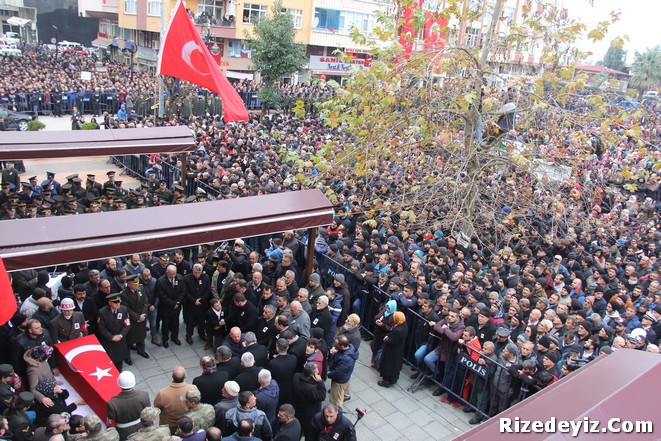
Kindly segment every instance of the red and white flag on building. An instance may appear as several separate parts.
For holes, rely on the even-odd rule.
[[[17,303],[9,277],[1,257],[0,259],[0,325],[3,325],[9,321],[17,311]]]
[[[241,98],[224,75],[205,44],[190,18],[182,0],[178,0],[175,10],[171,18],[161,45],[158,60],[158,74],[175,77],[201,86],[219,94],[223,104],[223,118],[225,122],[248,120],[248,112]]]
[[[425,51],[430,52],[443,50],[446,38],[446,34],[443,30],[447,27],[447,20],[435,14],[428,12],[426,18],[423,35]]]

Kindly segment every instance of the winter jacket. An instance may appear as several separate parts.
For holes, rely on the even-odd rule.
[[[265,413],[270,424],[273,425],[275,421],[278,407],[279,393],[279,385],[275,380],[271,380],[271,383],[265,387],[259,389],[255,391],[255,395],[257,402],[256,407]]]
[[[350,381],[351,376],[354,369],[355,363],[359,356],[358,352],[353,345],[350,344],[348,349],[342,351],[338,351],[335,355],[331,356],[328,377],[335,382],[340,384],[344,384]]]

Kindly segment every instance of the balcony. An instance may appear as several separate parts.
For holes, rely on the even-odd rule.
[[[205,37],[208,35],[218,38],[224,38],[235,39],[237,34],[235,19],[232,16],[231,20],[219,18],[198,17],[200,18],[195,19],[195,25],[201,36]]]

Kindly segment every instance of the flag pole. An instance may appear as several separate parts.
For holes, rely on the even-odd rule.
[[[158,75],[158,83],[159,87],[158,92],[158,113],[159,117],[163,117],[164,113],[164,84],[163,80],[162,75]],[[161,0],[160,31],[159,44],[163,45],[162,43],[164,36],[164,27],[165,29],[164,14],[165,9],[164,0]]]

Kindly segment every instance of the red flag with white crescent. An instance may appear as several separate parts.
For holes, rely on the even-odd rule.
[[[8,322],[17,311],[17,304],[13,289],[3,262],[1,257],[0,260],[0,325],[3,325]]]
[[[188,14],[182,0],[178,0],[171,18],[159,52],[157,73],[174,77],[199,85],[219,94],[223,104],[223,118],[225,122],[248,120],[248,113],[243,101],[222,72],[219,66],[206,46]]]
[[[447,20],[434,14],[428,13],[427,16],[424,27],[424,46],[426,52],[442,50],[444,46],[446,35],[443,29],[447,27]]]
[[[403,10],[403,16],[404,22],[401,29],[399,41],[404,49],[405,57],[407,60],[412,52],[414,40],[413,10],[413,8],[409,7],[404,7]]]
[[[107,402],[121,391],[117,383],[119,372],[94,334],[56,344],[55,348],[57,352],[59,370],[80,395],[104,422],[107,416]]]

